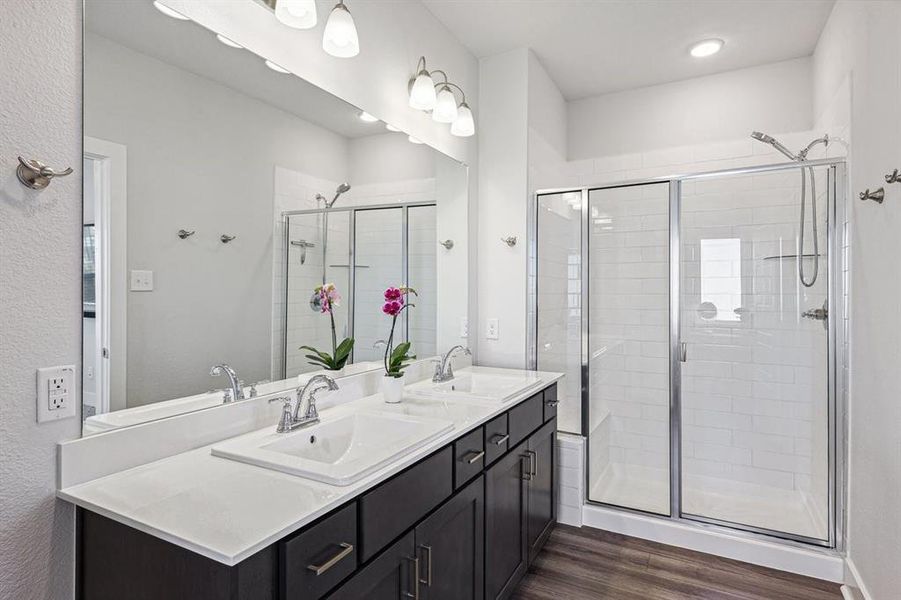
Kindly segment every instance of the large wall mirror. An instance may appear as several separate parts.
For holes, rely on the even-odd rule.
[[[195,22],[168,18],[147,2],[85,1],[84,57],[84,310],[83,399],[85,435],[224,403],[228,378],[210,375],[212,366],[227,363],[248,387],[257,382],[280,382],[292,388],[297,375],[317,369],[301,346],[332,352],[332,315],[336,340],[356,340],[343,374],[379,367],[390,319],[380,311],[385,287],[405,284],[417,289],[416,309],[407,311],[399,332],[422,358],[459,343],[467,316],[467,167],[298,77],[225,40]],[[333,283],[342,300],[331,315],[322,312],[315,289]]]

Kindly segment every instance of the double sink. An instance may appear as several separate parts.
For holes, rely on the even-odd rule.
[[[320,423],[285,434],[276,433],[272,427],[221,443],[212,448],[213,455],[254,465],[334,485],[345,486],[360,480],[406,454],[410,453],[453,430],[455,426],[453,421],[397,411],[394,407],[405,408],[401,405],[385,405],[382,411],[370,404],[363,410],[353,411],[329,410],[323,412]],[[461,371],[450,381],[435,384],[428,380],[409,385],[404,394],[419,406],[435,403],[436,412],[441,412],[441,405],[464,404],[478,404],[487,407],[498,406],[529,390],[540,387],[542,381],[533,374],[499,373],[492,369],[473,367]],[[427,406],[418,412],[431,413]]]

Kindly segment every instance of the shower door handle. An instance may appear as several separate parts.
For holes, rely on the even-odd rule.
[[[687,345],[685,342],[681,342],[679,348],[679,358],[680,362],[687,362]]]

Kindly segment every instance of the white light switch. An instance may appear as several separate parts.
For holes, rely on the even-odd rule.
[[[153,271],[149,270],[132,270],[130,280],[130,291],[153,291]]]
[[[497,340],[499,339],[499,323],[497,318],[487,318],[486,335],[486,339]]]
[[[37,369],[37,422],[43,422],[73,417],[76,413],[75,409],[77,398],[75,383],[75,365],[65,365],[63,366]]]

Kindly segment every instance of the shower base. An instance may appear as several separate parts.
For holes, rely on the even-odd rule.
[[[803,492],[703,476],[685,475],[683,481],[683,515],[693,515],[819,539],[827,539],[827,525],[814,511],[809,496]],[[590,482],[589,500],[659,514],[669,515],[669,472],[663,469],[631,465],[609,464],[601,474]]]

